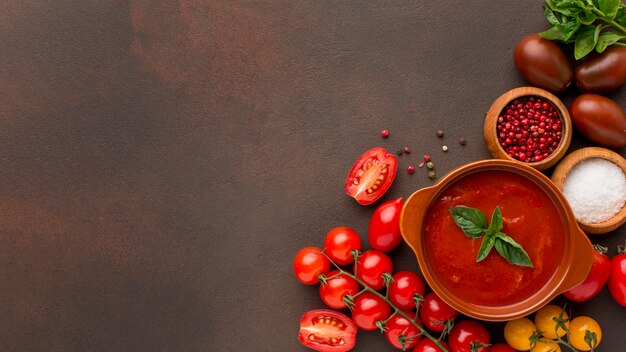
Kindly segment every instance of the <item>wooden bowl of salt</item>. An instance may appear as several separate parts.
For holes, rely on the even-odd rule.
[[[554,170],[551,179],[563,193],[574,213],[580,227],[588,234],[603,234],[614,230],[626,222],[626,159],[611,150],[597,147],[590,147],[577,150],[565,157]]]

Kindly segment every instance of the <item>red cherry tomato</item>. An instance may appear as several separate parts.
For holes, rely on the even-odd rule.
[[[626,146],[626,112],[615,101],[603,96],[595,94],[582,94],[575,99],[572,103],[569,110],[572,122],[579,132],[592,141],[601,145],[613,148],[620,148]]]
[[[447,321],[454,321],[458,315],[458,312],[451,307],[438,297],[433,291],[424,296],[424,300],[420,306],[419,313],[420,318],[426,327],[435,332],[441,332],[445,329]]]
[[[432,340],[425,338],[420,341],[412,352],[443,352],[443,350],[438,347]],[[448,351],[450,351],[450,349],[447,344],[443,341],[440,341],[440,342],[444,348]]]
[[[571,301],[579,302],[588,300],[597,295],[606,283],[611,272],[611,266],[609,258],[606,256],[607,248],[599,246],[594,246],[595,249],[594,254],[594,263],[588,276],[583,283],[570,290],[562,294]]]
[[[377,329],[376,322],[388,319],[391,314],[391,307],[381,298],[370,292],[364,292],[356,297],[354,300],[354,305],[352,311],[352,318],[357,326],[362,329],[368,331],[375,330]]]
[[[394,274],[392,283],[389,286],[389,300],[397,307],[404,310],[411,310],[416,308],[414,296],[417,295],[424,297],[425,291],[425,285],[421,277],[414,273],[409,271],[399,271]]]
[[[329,308],[340,309],[347,308],[343,297],[347,295],[352,296],[359,292],[359,287],[356,281],[348,276],[340,275],[329,280],[325,283],[320,284],[319,289],[319,293],[322,300]],[[327,274],[331,277],[339,273],[337,269]]]
[[[383,279],[383,274],[387,273],[390,274],[393,272],[393,265],[391,259],[385,254],[375,250],[370,250],[362,253],[358,258],[356,266],[357,273],[357,277],[365,283],[375,290],[379,290],[385,287],[385,283]]]
[[[300,322],[299,340],[303,345],[316,351],[329,352],[343,352],[351,350],[355,346],[357,329],[355,324],[350,318],[343,314],[335,311],[323,309],[308,311],[301,317]]]
[[[296,278],[302,283],[308,285],[315,284],[319,282],[318,276],[321,274],[326,274],[330,269],[330,261],[322,254],[322,250],[320,248],[312,247],[304,247],[296,255],[293,262],[293,267]]]
[[[516,46],[514,52],[514,62],[519,71],[526,80],[536,86],[556,93],[564,91],[572,81],[574,77],[573,70],[567,57],[559,45],[536,34],[532,34],[523,38]]]
[[[370,220],[368,232],[368,240],[371,247],[382,252],[388,252],[394,249],[402,240],[399,223],[402,206],[402,198],[398,198],[384,203],[377,208]]]
[[[361,241],[359,236],[353,229],[346,227],[335,227],[329,231],[325,238],[324,242],[325,252],[329,258],[339,265],[344,265],[351,264],[354,260],[351,254],[352,250],[360,251],[361,247]]]
[[[509,346],[510,345],[499,343],[501,344],[497,344],[491,345],[487,351],[490,352],[516,352],[516,350]]]
[[[353,198],[361,205],[368,205],[379,199],[390,187],[396,175],[397,169],[397,160],[395,156],[382,148],[376,147],[365,152],[355,163],[349,173],[345,183],[345,190],[348,195]]]
[[[611,294],[617,303],[623,306],[626,306],[626,256],[625,247],[620,246],[618,249],[618,255],[611,258],[611,273],[608,282],[608,287]]]
[[[387,340],[393,347],[404,351],[417,345],[421,337],[419,329],[411,322],[399,314],[395,314],[385,326],[385,331],[384,333]],[[415,317],[415,312],[405,311],[404,313],[411,318]],[[423,324],[417,318],[416,322],[420,327]],[[402,334],[402,337],[404,344],[400,341]]]
[[[576,67],[575,76],[579,89],[585,92],[608,92],[617,89],[626,82],[626,48],[613,45],[607,48],[602,54],[595,54]]]
[[[473,320],[464,320],[456,323],[450,333],[448,340],[450,348],[450,352],[471,352],[475,351],[480,352],[487,352],[489,347],[487,346],[481,347],[477,349],[472,349],[472,345],[478,346],[481,345],[490,345],[490,337],[486,328],[478,322]]]

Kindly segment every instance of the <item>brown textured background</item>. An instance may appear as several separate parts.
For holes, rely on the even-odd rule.
[[[482,138],[483,113],[500,93],[523,84],[511,61],[512,48],[523,35],[545,29],[540,0],[451,2],[447,1],[163,1],[28,0],[0,2],[0,351],[304,351],[296,339],[300,314],[322,306],[316,288],[299,285],[292,276],[291,261],[299,247],[320,244],[327,229],[343,224],[355,228],[365,239],[368,220],[375,207],[361,207],[343,194],[342,184],[352,162],[365,150],[378,144],[393,150],[407,144],[414,152],[399,158],[400,173],[384,200],[404,196],[431,183],[421,169],[410,177],[403,170],[423,153],[431,153],[439,175],[470,161],[489,157]],[[570,305],[575,314],[589,314],[603,324],[605,337],[598,351],[622,351],[625,341],[626,312],[605,291],[589,303]],[[356,351],[391,350],[379,334],[360,332]],[[418,270],[409,248],[402,246],[392,253],[396,268]],[[626,239],[626,228],[592,240],[612,247]],[[495,341],[502,341],[500,324],[489,324]],[[611,96],[626,108],[625,87]],[[378,135],[383,127],[393,134],[385,141]],[[573,148],[589,144],[576,134]],[[446,130],[443,141],[433,136],[436,129]],[[455,141],[463,135],[469,142],[463,149]],[[564,98],[569,103],[576,92],[572,89]],[[450,153],[440,152],[443,143],[450,145]]]

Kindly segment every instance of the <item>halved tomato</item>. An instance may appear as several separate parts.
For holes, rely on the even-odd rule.
[[[319,309],[306,312],[300,319],[299,341],[305,346],[317,351],[328,352],[343,352],[351,350],[355,346],[357,329],[355,323],[348,317],[340,312],[324,309]]]
[[[368,205],[374,202],[382,196],[390,187],[396,175],[397,169],[397,160],[395,156],[389,153],[383,148],[379,147],[375,147],[365,152],[356,162],[350,171],[345,183],[345,189],[347,194],[355,199],[360,205]]]

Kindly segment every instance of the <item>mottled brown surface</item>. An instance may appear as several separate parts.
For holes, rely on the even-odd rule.
[[[296,336],[301,313],[322,306],[316,288],[299,285],[291,275],[291,260],[300,246],[320,244],[327,229],[339,225],[353,226],[365,238],[368,218],[375,207],[360,207],[342,193],[342,183],[352,161],[364,150],[379,144],[393,150],[407,144],[415,152],[400,158],[400,174],[385,199],[403,196],[431,183],[420,169],[411,177],[402,171],[426,152],[432,153],[439,176],[466,162],[489,157],[482,139],[482,119],[492,100],[504,91],[523,84],[511,61],[511,48],[524,34],[545,29],[539,1],[476,1],[470,6],[454,6],[445,1],[420,2],[294,1],[39,1],[25,0],[0,3],[0,323],[0,351],[301,351]],[[591,314],[606,329],[600,351],[618,351],[623,344],[624,309],[613,303],[606,290],[590,303],[572,305],[575,314]],[[391,350],[377,333],[359,333],[358,351]],[[418,270],[414,258],[405,246],[392,253],[397,268]],[[626,227],[593,241],[614,246],[626,239]],[[624,87],[612,96],[626,107]],[[491,324],[495,340],[501,340],[501,325]],[[377,135],[385,127],[393,134],[387,141]],[[433,136],[436,129],[446,130],[444,141]],[[461,135],[469,141],[464,148],[455,143]],[[587,144],[578,134],[573,149]],[[444,142],[451,147],[446,155],[439,149]]]

